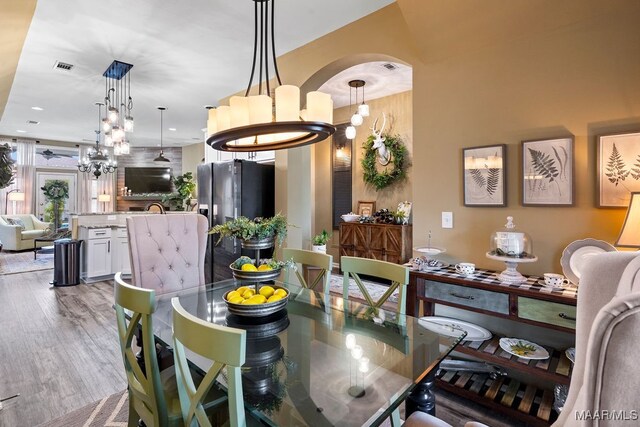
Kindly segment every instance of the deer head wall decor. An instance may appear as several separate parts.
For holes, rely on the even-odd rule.
[[[378,117],[374,122],[371,128],[374,141],[372,147],[373,150],[377,150],[378,154],[377,160],[381,165],[386,166],[390,162],[391,158],[391,154],[384,143],[386,138],[382,136],[384,129],[386,125],[386,116],[383,111],[383,122],[380,130],[377,130]]]

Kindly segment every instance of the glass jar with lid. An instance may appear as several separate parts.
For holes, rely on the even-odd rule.
[[[530,236],[525,232],[517,229],[513,221],[513,217],[509,216],[503,229],[493,232],[490,239],[490,249],[489,254],[500,257],[519,258],[529,258],[533,257],[532,241]]]

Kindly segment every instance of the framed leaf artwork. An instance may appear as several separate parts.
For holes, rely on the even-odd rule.
[[[640,132],[625,133],[604,135],[599,136],[597,140],[598,160],[598,183],[599,191],[597,203],[598,207],[629,207],[630,193],[640,191]]]
[[[505,171],[506,167],[506,144],[498,145],[467,148],[463,149],[463,194],[465,206],[482,207],[495,207],[506,206],[506,186],[505,179],[506,175]]]
[[[522,206],[572,206],[574,202],[574,136],[569,136],[549,139],[525,141],[522,142]]]

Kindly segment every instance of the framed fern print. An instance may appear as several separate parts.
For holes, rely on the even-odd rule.
[[[506,206],[506,186],[505,179],[506,175],[505,171],[506,165],[506,144],[499,145],[467,148],[463,149],[463,193],[465,206],[492,207]]]
[[[522,141],[522,206],[572,206],[574,202],[574,140],[573,136],[549,139],[526,141]]]
[[[603,135],[598,137],[598,185],[599,189],[598,202],[598,207],[629,207],[630,193],[640,191],[640,132]]]

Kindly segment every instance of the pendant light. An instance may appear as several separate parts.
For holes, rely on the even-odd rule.
[[[351,93],[351,89],[354,88],[356,93],[355,100],[355,104],[358,105],[358,88],[364,87],[365,83],[363,80],[352,80],[348,83],[350,87],[350,95]],[[350,121],[353,126],[358,126],[362,125],[363,121],[363,116],[359,113],[359,106],[356,111],[352,116]],[[364,97],[363,100],[364,103]]]
[[[156,108],[161,111],[160,112],[160,152],[158,156],[152,161],[157,162],[170,162],[170,160],[164,156],[163,147],[163,112],[168,108],[161,106],[160,106]]]
[[[244,96],[231,96],[228,105],[209,110],[207,125],[208,133],[207,144],[220,151],[243,152],[253,152],[293,148],[315,143],[324,140],[335,132],[335,127],[331,124],[333,120],[333,104],[330,95],[316,91],[306,94],[306,110],[300,110],[300,88],[292,85],[282,85],[276,59],[274,31],[274,19],[275,0],[252,0],[254,4],[254,33],[253,64],[248,85]],[[278,85],[275,89],[275,103],[271,96],[269,61],[272,65]],[[257,94],[249,96],[256,70],[258,64],[258,87]]]

